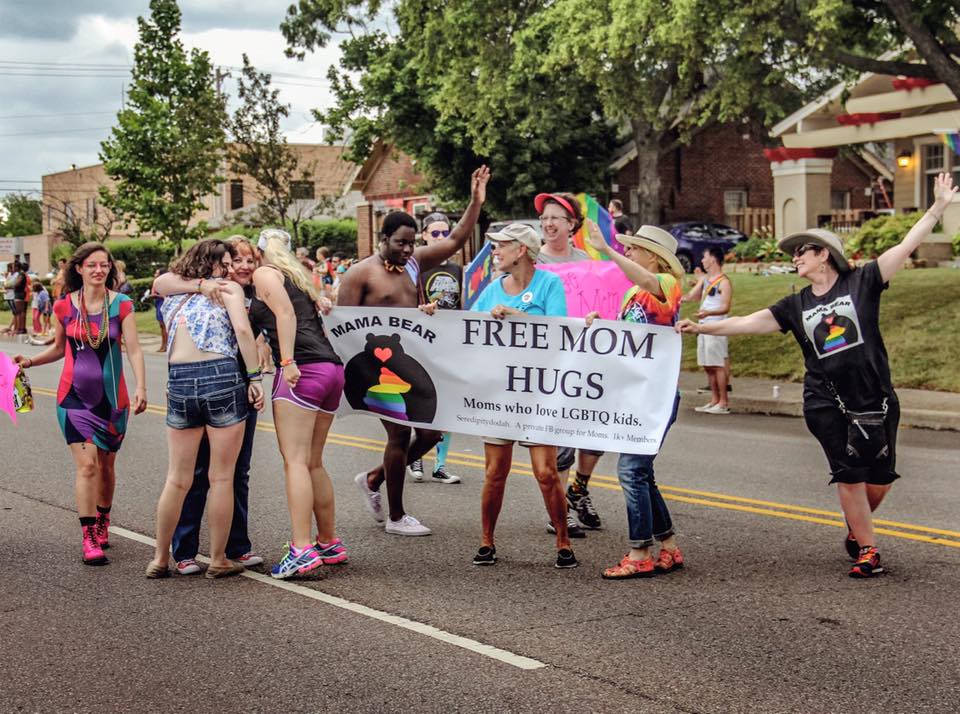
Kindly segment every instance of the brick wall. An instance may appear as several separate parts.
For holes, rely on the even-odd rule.
[[[369,203],[364,202],[357,206],[358,253],[359,260],[370,256],[373,252],[374,240],[376,230],[373,206]]]
[[[423,182],[423,177],[418,174],[410,157],[405,154],[390,151],[370,177],[363,189],[364,197],[367,201],[382,200],[393,198],[402,198],[421,193],[420,186]]]
[[[726,124],[703,131],[693,138],[690,145],[681,147],[661,158],[658,167],[660,179],[661,223],[697,219],[725,222],[724,190],[746,190],[748,207],[767,208],[773,207],[773,179],[769,162],[762,153],[764,145],[760,139],[738,124]],[[831,190],[851,192],[851,208],[870,208],[870,198],[864,195],[864,189],[870,185],[871,177],[860,170],[853,161],[841,156],[834,161]],[[637,185],[637,167],[635,159],[621,169],[614,180],[620,190],[613,196],[623,200],[625,211],[629,212],[629,190]]]

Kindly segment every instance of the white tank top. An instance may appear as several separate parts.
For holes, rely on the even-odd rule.
[[[703,276],[703,281],[702,294],[700,306],[700,310],[713,311],[718,309],[722,306],[724,299],[720,292],[720,285],[727,276],[721,275],[712,279],[707,276]],[[722,315],[713,315],[700,319],[701,323],[709,322],[723,319],[728,315],[724,314]]]

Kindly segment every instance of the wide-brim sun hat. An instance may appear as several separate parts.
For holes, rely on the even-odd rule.
[[[528,249],[533,257],[539,254],[541,243],[540,238],[537,232],[530,226],[524,223],[514,222],[506,225],[499,231],[486,233],[486,238],[494,242],[518,242]]]
[[[847,272],[852,269],[844,254],[842,240],[834,233],[824,229],[815,228],[789,235],[778,241],[778,248],[792,258],[797,247],[807,244],[811,244],[826,248],[834,260],[840,272]]]
[[[648,250],[664,260],[668,265],[672,274],[679,279],[685,274],[685,270],[676,255],[677,241],[675,237],[665,230],[651,225],[642,225],[634,235],[622,234],[616,234],[617,241],[625,246],[634,245]]]

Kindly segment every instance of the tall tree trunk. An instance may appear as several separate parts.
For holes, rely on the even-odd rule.
[[[641,119],[635,119],[631,121],[637,153],[637,181],[638,209],[637,216],[640,223],[657,225],[660,221],[660,182],[659,171],[660,135],[650,125]]]

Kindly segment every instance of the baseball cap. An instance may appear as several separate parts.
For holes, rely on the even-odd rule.
[[[536,231],[530,226],[524,223],[514,222],[506,225],[500,231],[487,233],[486,238],[495,242],[510,242],[517,241],[526,247],[530,253],[531,257],[536,257],[540,250],[540,238]]]

